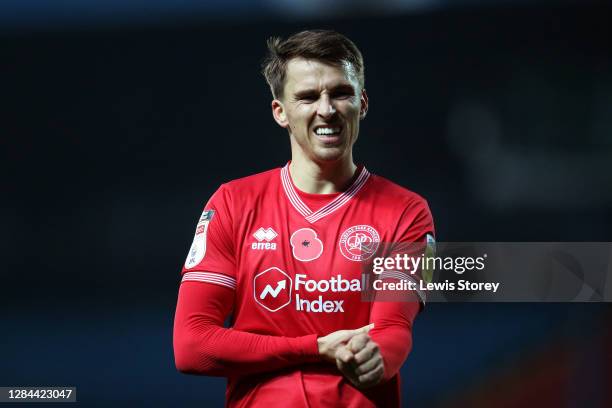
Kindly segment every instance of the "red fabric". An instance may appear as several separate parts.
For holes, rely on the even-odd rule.
[[[206,205],[197,226],[193,244],[184,267],[175,324],[175,351],[178,368],[191,373],[229,376],[227,396],[229,406],[281,406],[304,407],[327,406],[399,406],[399,379],[397,372],[411,349],[411,327],[418,305],[409,303],[369,302],[362,301],[362,260],[371,258],[379,243],[400,243],[422,241],[426,234],[433,234],[433,221],[425,200],[416,194],[361,168],[352,185],[342,194],[310,197],[296,190],[286,170],[273,170],[223,184]],[[316,338],[338,330],[359,328],[371,322],[376,324],[371,336],[379,344],[386,366],[384,383],[366,391],[356,390],[331,363],[316,362]],[[224,329],[221,324],[232,310],[232,329]],[[354,243],[364,239],[369,240],[369,248]],[[214,287],[214,295],[199,287]]]
[[[276,370],[282,368],[320,360],[318,350],[316,334],[293,338],[253,334],[223,327],[224,320],[231,311],[234,294],[232,290],[218,285],[195,282],[184,282],[180,287],[174,325],[174,349],[176,366],[180,371],[193,374],[231,377]]]
[[[174,348],[176,367],[183,372],[193,374],[247,378],[232,393],[246,396],[235,406],[251,406],[255,403],[260,406],[272,407],[279,402],[275,389],[283,393],[283,404],[293,400],[297,406],[324,407],[331,403],[357,407],[369,405],[361,398],[364,392],[356,389],[346,382],[332,364],[304,365],[313,362],[320,362],[315,334],[294,338],[253,334],[223,327],[223,322],[231,310],[234,295],[232,290],[218,285],[196,282],[184,282],[180,287],[174,325]],[[385,364],[385,384],[365,392],[365,395],[376,393],[371,399],[377,401],[379,406],[399,406],[398,380],[387,382],[395,377],[411,348],[412,343],[411,328],[419,307],[419,303],[376,302],[372,308],[371,320],[376,326],[369,334],[378,345]],[[257,400],[248,391],[256,384],[266,383],[268,392],[257,394]],[[298,366],[301,370],[280,370]],[[381,404],[381,396],[386,396],[386,401]],[[309,387],[308,396],[302,387]],[[383,388],[392,392],[379,392]],[[296,389],[296,383],[303,385]],[[265,374],[250,377],[253,374]]]
[[[412,347],[412,328],[414,320],[419,311],[421,305],[416,301],[410,302],[375,302],[372,308],[371,317],[371,321],[375,324],[374,328],[370,331],[370,336],[375,343],[379,346],[380,352],[383,358],[385,370],[384,379],[386,381],[396,375],[406,359]]]

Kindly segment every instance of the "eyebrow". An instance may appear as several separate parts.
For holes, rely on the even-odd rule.
[[[340,91],[343,91],[352,93],[356,92],[352,85],[346,84],[340,84],[330,88],[328,92],[333,93]],[[300,98],[315,95],[319,93],[318,89],[314,88],[309,88],[307,89],[301,90],[294,93],[295,98]]]

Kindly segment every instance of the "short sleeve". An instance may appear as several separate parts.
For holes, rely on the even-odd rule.
[[[198,281],[211,283],[235,289],[236,285],[236,274],[235,247],[233,241],[233,227],[231,199],[226,187],[222,185],[213,195],[204,208],[202,213],[197,222],[193,240],[182,269],[183,281]]]
[[[398,256],[403,259],[407,257],[417,261],[416,268],[400,269],[396,267],[384,270],[380,276],[381,279],[404,280],[413,281],[416,285],[416,293],[420,301],[424,305],[426,301],[426,293],[419,289],[419,280],[431,281],[432,272],[423,266],[425,259],[434,255],[435,247],[435,232],[433,218],[427,203],[423,198],[417,195],[417,199],[412,200],[407,204],[400,217],[392,240],[392,244],[389,248],[386,256],[394,259]],[[388,300],[393,300],[393,293],[384,292],[382,295]],[[406,265],[416,265],[410,262]]]
[[[435,232],[433,218],[428,205],[425,199],[420,197],[408,204],[401,217],[393,242],[400,243],[427,243],[428,235],[435,238]]]

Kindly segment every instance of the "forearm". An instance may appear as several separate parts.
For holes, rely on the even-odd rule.
[[[316,335],[312,335],[294,338],[253,334],[223,327],[223,321],[231,309],[231,300],[233,296],[229,289],[199,282],[186,282],[180,286],[174,325],[174,344],[175,362],[178,370],[185,373],[221,376],[245,375],[269,371],[313,361],[320,361]]]
[[[378,345],[384,364],[384,374],[383,381],[386,381],[396,375],[412,349],[412,327],[415,316],[417,315],[420,307],[418,302],[376,302],[373,306],[371,320],[375,327],[370,332],[370,336],[374,342]]]

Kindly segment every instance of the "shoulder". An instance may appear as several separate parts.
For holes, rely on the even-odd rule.
[[[238,194],[245,198],[250,196],[254,196],[265,193],[267,190],[279,182],[280,178],[280,172],[281,168],[276,168],[269,170],[232,180],[225,183],[220,186],[219,190],[224,191],[225,194],[234,195]]]
[[[271,188],[274,188],[274,180],[280,179],[280,168],[278,168],[225,182],[220,185],[207,202],[205,206],[205,211],[213,209],[220,214],[225,214],[230,217],[240,217],[243,213],[244,209],[255,206],[258,202],[262,202],[262,198],[268,196]],[[277,180],[276,183],[281,183]]]
[[[372,174],[371,179],[370,193],[375,195],[385,202],[393,203],[400,207],[427,207],[427,201],[421,195],[386,178],[378,175]]]
[[[395,234],[393,238],[394,242],[415,242],[423,237],[427,234],[435,234],[433,217],[426,199],[417,193],[399,185],[383,177],[374,175],[373,178],[373,191],[376,201],[376,208],[382,208],[386,211],[380,216],[387,220],[392,220],[392,224],[396,226]]]

